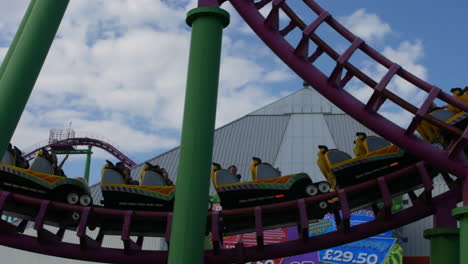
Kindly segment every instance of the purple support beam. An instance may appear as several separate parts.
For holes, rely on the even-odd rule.
[[[216,253],[222,246],[222,238],[219,225],[220,219],[219,212],[217,211],[211,215],[211,232],[213,248]]]
[[[298,229],[299,227],[299,235],[304,241],[308,240],[309,236],[308,232],[309,222],[308,224],[307,210],[306,205],[304,199],[301,199],[297,200],[297,206],[299,210],[299,216],[300,219]]]
[[[339,225],[339,229],[344,232],[349,232],[350,226],[350,222],[351,214],[347,199],[346,192],[344,189],[340,189],[339,191],[338,189],[338,196],[341,208],[342,216],[341,222]]]
[[[371,97],[367,103],[365,107],[365,110],[372,112],[377,112],[386,99],[383,94],[384,91],[387,86],[395,74],[399,71],[401,67],[394,63],[387,73],[378,84],[374,87],[374,92]]]
[[[274,30],[279,30],[279,6],[278,4],[274,4],[264,23],[270,28]],[[285,36],[287,34],[286,32]]]
[[[198,5],[199,7],[206,6],[213,6],[217,7],[219,6],[221,1],[219,0],[198,0]]]
[[[388,218],[391,214],[391,209],[393,202],[390,191],[384,177],[379,177],[377,180],[384,204],[383,211],[383,217]]]
[[[171,233],[172,228],[172,224],[173,214],[172,212],[167,215],[167,220],[165,236],[165,241],[169,246]]]
[[[280,34],[284,37],[288,35],[291,31],[295,29],[298,26],[293,22],[295,21],[290,21],[290,23],[282,29],[280,30]]]
[[[436,228],[457,228],[457,220],[451,214],[452,210],[456,208],[459,201],[454,197],[450,198],[452,199],[447,199],[445,203],[441,206],[433,208],[435,209],[435,210],[433,218],[433,227]]]
[[[255,206],[255,219],[256,233],[257,245],[259,248],[263,248],[264,244],[264,236],[263,232],[264,232],[263,228],[262,211],[261,207],[257,206],[256,208]]]
[[[352,45],[338,58],[336,67],[334,69],[329,78],[329,80],[334,86],[338,86],[341,80],[342,73],[344,68],[344,64],[348,62],[348,61],[357,49],[358,50],[364,43],[365,42],[361,39],[357,38],[352,42]]]
[[[430,110],[432,105],[433,105],[434,101],[440,93],[441,92],[440,88],[434,86],[431,90],[428,96],[416,114],[406,131],[406,135],[413,134],[414,132],[420,124],[423,119],[424,116],[429,113]]]

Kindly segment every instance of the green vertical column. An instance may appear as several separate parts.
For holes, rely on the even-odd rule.
[[[464,206],[456,208],[452,211],[452,215],[456,217],[459,221],[459,251],[460,261],[456,263],[468,263],[468,206]]]
[[[92,146],[88,146],[88,150],[86,154],[86,163],[85,168],[84,177],[89,184],[90,167],[92,151]]]
[[[200,7],[190,11],[187,16],[187,24],[192,27],[192,31],[183,123],[176,193],[169,252],[169,264],[202,264],[208,202],[210,171],[212,159],[213,138],[215,121],[222,36],[222,31],[229,23],[229,13],[217,7]]]
[[[430,241],[430,259],[431,264],[445,264],[450,263],[459,264],[459,232],[458,228],[432,228],[424,231],[424,237]]]
[[[0,70],[1,75],[0,84],[0,124],[2,124],[2,129],[0,129],[0,156],[2,156],[12,136],[37,79],[65,12],[70,0],[32,0],[30,5]]]
[[[458,201],[455,197],[444,202],[444,204],[436,206],[433,218],[433,228],[424,231],[424,237],[430,241],[430,252],[431,264],[459,263],[459,257],[460,253],[459,248],[459,230],[457,227],[457,222],[451,213],[454,207],[455,209]]]

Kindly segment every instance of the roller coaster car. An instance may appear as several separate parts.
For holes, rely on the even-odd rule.
[[[411,155],[404,150],[382,138],[374,136],[367,136],[363,133],[357,133],[354,150],[357,157],[353,158],[346,153],[337,149],[329,149],[325,146],[319,146],[318,158],[317,162],[326,179],[330,182],[333,188],[338,189],[347,187],[368,181],[388,174],[394,172],[411,165],[420,160]],[[418,188],[422,183],[419,176],[417,174],[404,177],[392,182],[389,186],[390,192],[395,195]],[[351,207],[362,204],[365,202],[373,202],[373,199],[380,199],[380,191],[373,193],[355,193],[348,194]],[[430,169],[429,174],[434,178],[438,173],[435,169]]]
[[[157,167],[147,163],[140,176],[141,180],[141,185],[129,185],[125,183],[125,180],[121,172],[109,160],[102,170],[101,184],[101,188],[104,200],[102,201],[105,207],[122,209],[126,208],[134,210],[165,211],[171,211],[173,207],[175,191],[175,186],[168,186]]]
[[[15,145],[14,147],[10,144],[9,144],[5,153],[0,162],[1,163],[18,167],[23,168],[29,168],[29,162],[24,158],[21,150],[19,150]]]
[[[12,155],[8,150],[2,160],[2,164],[0,164],[0,177],[1,189],[44,199],[85,206],[92,204],[92,200],[89,187],[86,181],[82,178],[69,178],[61,176],[53,175],[54,171],[48,159],[46,158],[47,154],[42,151],[38,152],[29,169],[25,169],[16,167],[16,160],[12,159]]]
[[[448,107],[437,108],[430,112],[430,115],[448,124],[460,129],[464,132],[464,130],[468,124],[468,113],[465,112],[451,105],[446,106]],[[450,143],[450,134],[433,125],[427,121],[423,120],[417,129],[420,135],[427,141],[433,143],[439,143],[445,146]],[[455,88],[450,90],[452,91],[454,97],[468,104],[468,96],[464,94],[462,88]]]
[[[176,186],[174,186],[162,176],[163,170],[158,166],[147,163],[140,175],[140,185],[132,185],[126,184],[123,174],[120,171],[112,162],[108,161],[102,170],[101,188],[103,196],[103,206],[109,208],[148,211],[155,213],[173,210]],[[160,237],[165,235],[167,223],[167,217],[149,220],[136,217],[132,218],[131,235],[144,236],[153,236]],[[101,231],[106,234],[115,235],[120,235],[123,222],[122,217],[108,216],[98,219],[95,224],[101,227]],[[212,203],[208,201],[208,210],[211,210]],[[205,230],[206,234],[208,234],[208,229]]]
[[[73,179],[61,176],[53,175],[53,169],[49,160],[44,157],[48,154],[42,151],[38,152],[29,169],[19,168],[18,165],[23,166],[28,165],[25,159],[17,155],[20,151],[15,148],[16,152],[7,151],[0,164],[0,189],[41,199],[56,201],[76,205],[80,205],[85,206],[92,205],[92,200],[89,187],[86,181],[82,178]],[[80,216],[79,212],[64,211],[57,208],[49,208],[44,221],[48,224],[63,228],[72,229],[76,228],[79,222]],[[33,206],[30,204],[25,204],[19,201],[9,199],[5,205],[3,214],[11,216],[33,221],[39,212],[39,206]]]
[[[223,170],[219,164],[213,163],[212,171],[211,175],[213,183],[220,198],[223,209],[229,209],[249,207],[274,203],[292,200],[329,192],[331,186],[325,181],[314,184],[306,173],[301,173],[283,176],[281,176],[281,172],[267,163],[263,163],[259,158],[254,158],[250,166],[253,180],[248,182],[239,182],[239,177],[230,173],[226,170]],[[322,201],[317,205],[322,209],[326,209],[328,205],[327,201]]]
[[[232,209],[257,206],[292,200],[317,195],[321,193],[326,193],[330,191],[330,185],[326,182],[313,183],[308,175],[304,173],[282,176],[279,170],[273,168],[270,164],[262,163],[260,159],[254,158],[251,164],[251,170],[253,181],[247,182],[239,182],[239,177],[223,170],[219,164],[214,163],[212,169],[212,181],[220,198],[220,202],[223,209]],[[298,216],[296,207],[291,207],[280,212],[282,213],[262,211],[262,224],[265,229],[270,229],[296,225],[300,220]],[[222,225],[223,235],[229,235],[255,231],[256,221],[253,215],[223,215]],[[306,208],[308,216],[310,221],[315,221],[322,218],[329,210],[329,205],[328,201],[319,201],[318,203],[308,204]]]
[[[9,145],[2,158],[0,163],[8,165],[15,166],[16,163],[14,154],[11,143]]]

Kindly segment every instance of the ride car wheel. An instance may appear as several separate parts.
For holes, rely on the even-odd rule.
[[[73,192],[68,194],[67,193],[66,201],[67,199],[67,203],[71,204],[75,204],[79,202],[80,199],[78,194],[77,194]]]
[[[72,218],[74,221],[78,221],[80,218],[80,214],[77,212],[73,212],[72,214]]]
[[[329,183],[327,182],[321,182],[318,184],[318,188],[321,193],[328,193],[330,191],[331,187]]]
[[[79,200],[80,205],[85,206],[86,206],[90,205],[92,200],[90,196],[86,194],[85,194],[81,196]]]
[[[320,201],[318,205],[320,209],[326,209],[328,207],[328,203],[325,201]]]
[[[318,187],[312,184],[308,185],[305,189],[306,194],[309,196],[313,196],[317,195],[319,191]]]

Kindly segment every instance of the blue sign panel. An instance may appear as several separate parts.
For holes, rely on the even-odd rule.
[[[320,264],[322,262],[336,264],[382,264],[396,242],[396,239],[392,238],[392,232],[386,232],[373,237],[343,245],[334,248],[323,250],[318,252],[318,260]],[[315,236],[334,231],[336,230],[336,224],[333,215],[327,215],[324,219],[316,223],[310,224],[309,229],[309,236]],[[350,221],[351,226],[358,225],[373,220],[372,211],[362,210],[352,214]]]
[[[381,264],[383,262],[395,243],[397,239],[380,237],[380,238],[373,237],[333,248],[326,250],[319,251],[319,261],[324,262],[338,264],[347,264],[351,263],[360,264]]]

